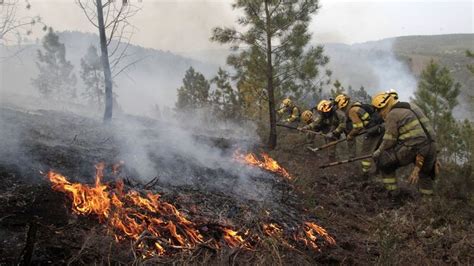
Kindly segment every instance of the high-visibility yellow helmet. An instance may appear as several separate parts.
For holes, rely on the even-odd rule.
[[[320,112],[325,113],[331,112],[333,106],[331,102],[331,101],[326,100],[321,100],[317,106],[317,110]]]
[[[375,108],[380,109],[384,108],[386,106],[396,100],[394,95],[388,92],[380,92],[375,95],[372,100],[372,104]]]
[[[290,98],[287,98],[282,101],[282,105],[285,107],[289,107],[292,106],[292,102]]]
[[[347,106],[350,100],[350,97],[344,94],[339,94],[335,99],[335,103],[337,103],[338,107],[341,109]]]
[[[309,124],[311,122],[313,115],[313,113],[309,110],[304,111],[301,115],[301,119],[304,123]]]

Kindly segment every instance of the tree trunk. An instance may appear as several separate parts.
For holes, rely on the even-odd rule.
[[[101,51],[101,59],[103,67],[105,82],[105,103],[104,122],[110,122],[112,118],[113,104],[112,82],[112,78],[109,60],[107,43],[107,39],[105,29],[103,13],[103,9],[102,0],[96,0],[98,24],[100,41]]]
[[[273,76],[272,53],[272,46],[271,37],[272,39],[271,30],[271,25],[270,20],[271,22],[270,14],[268,6],[268,0],[265,0],[266,27],[267,39],[267,88],[269,108],[270,130],[269,140],[268,145],[270,149],[274,149],[277,145],[276,122],[275,106],[274,91]]]

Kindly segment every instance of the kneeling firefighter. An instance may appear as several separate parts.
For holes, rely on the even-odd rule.
[[[301,130],[312,130],[316,132],[321,132],[324,134],[326,142],[330,142],[339,139],[341,135],[344,131],[346,126],[346,119],[344,113],[336,108],[331,101],[326,100],[322,100],[317,106],[317,114],[313,119],[312,115],[310,120],[305,118],[310,116],[307,112],[303,118],[303,121],[305,121],[306,125],[298,128]],[[328,157],[331,161],[336,159],[336,147],[334,146],[328,149]]]
[[[300,119],[300,110],[293,102],[290,98],[287,98],[283,100],[277,113],[280,117],[280,120],[282,120],[287,123],[298,123]]]
[[[335,99],[339,109],[345,113],[347,121],[346,126],[346,135],[348,147],[352,156],[355,157],[356,144],[354,138],[365,130],[366,132],[363,136],[363,140],[360,154],[371,154],[377,147],[381,140],[383,133],[383,120],[373,106],[369,104],[364,104],[357,102],[351,101],[350,97],[344,94],[340,94]],[[361,161],[362,171],[364,174],[368,174],[372,166],[372,160],[369,158]]]
[[[405,102],[399,102],[395,94],[387,92],[377,94],[373,97],[372,104],[379,112],[385,122],[385,131],[381,145],[373,154],[376,164],[382,175],[384,186],[388,191],[393,192],[398,190],[396,174],[396,169],[414,162],[415,167],[409,178],[410,183],[414,184],[418,183],[419,192],[425,195],[433,195],[433,183],[437,170],[437,150],[434,132],[429,121],[420,108],[413,104]]]

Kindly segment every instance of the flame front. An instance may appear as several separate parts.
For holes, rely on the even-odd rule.
[[[102,183],[104,164],[97,164],[96,169],[96,177],[94,186],[68,181],[66,177],[54,171],[49,171],[46,175],[52,184],[53,189],[65,193],[72,200],[72,212],[81,215],[93,215],[97,217],[100,223],[108,224],[108,230],[114,237],[117,242],[124,240],[132,240],[135,246],[143,258],[169,254],[174,250],[190,249],[195,248],[200,244],[205,244],[218,248],[224,243],[231,248],[242,248],[251,249],[260,238],[248,230],[244,233],[220,226],[221,238],[204,239],[196,224],[183,215],[174,205],[161,200],[159,194],[147,193],[145,197],[140,193],[134,190],[125,191],[123,182],[119,181],[112,185]],[[293,236],[297,242],[301,242],[319,252],[317,241],[319,236],[327,243],[334,245],[335,241],[323,228],[312,222],[305,222],[301,228]],[[247,163],[258,166],[273,172],[281,174],[291,179],[288,173],[266,154],[262,155],[263,161],[258,160],[254,154],[239,155],[238,159],[244,159]],[[283,239],[284,231],[281,225],[274,223],[262,224],[263,231],[267,236]],[[293,247],[285,241],[289,247]]]
[[[116,240],[120,241],[128,238],[134,240],[137,246],[143,248],[149,256],[154,255],[161,255],[165,253],[167,248],[191,248],[203,242],[203,238],[196,225],[184,216],[171,204],[161,201],[159,194],[148,193],[146,197],[142,197],[137,191],[131,190],[125,193],[122,182],[118,182],[113,189],[101,182],[104,165],[98,163],[95,183],[93,187],[83,184],[70,182],[61,174],[51,171],[46,175],[52,183],[52,189],[66,193],[71,200],[73,212],[82,215],[96,215],[100,222],[108,223]]]
[[[245,154],[245,155],[241,153],[237,150],[234,154],[234,159],[235,159],[246,164],[256,166],[263,169],[280,175],[284,177],[289,180],[292,180],[293,178],[287,171],[287,170],[280,166],[277,161],[276,161],[272,158],[266,153],[261,153],[262,160],[258,159],[258,158],[255,154],[251,153]]]

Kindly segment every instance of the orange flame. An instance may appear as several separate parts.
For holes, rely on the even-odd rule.
[[[214,240],[205,241],[196,224],[183,215],[175,206],[167,202],[162,201],[159,194],[147,193],[145,197],[135,190],[125,191],[123,182],[117,181],[113,187],[102,183],[104,164],[100,163],[96,167],[96,178],[93,186],[68,181],[66,177],[54,171],[49,171],[46,175],[52,184],[53,189],[65,193],[72,201],[72,211],[79,215],[96,215],[100,222],[107,224],[110,232],[117,242],[128,239],[134,241],[135,245],[142,253],[143,258],[168,254],[174,249],[192,249],[205,242],[219,249],[220,244]],[[327,233],[325,229],[311,222],[305,222],[298,235],[294,235],[296,241],[300,241],[315,250],[320,250],[317,243],[318,237],[322,237],[326,242],[333,245],[337,242]],[[222,227],[222,238],[229,247],[250,248],[254,245],[249,243],[260,238],[248,232],[243,233]],[[285,174],[291,179],[287,172],[266,154],[262,155],[265,160],[259,161],[255,155],[249,154],[245,156],[241,155],[237,158],[246,158],[249,164],[256,165],[273,172]],[[272,223],[262,225],[264,233],[271,237],[276,237],[282,239],[283,231],[282,226]],[[270,166],[262,167],[261,164]]]
[[[224,228],[223,231],[224,235],[223,237],[227,244],[231,247],[238,247],[244,245],[245,243],[244,239],[237,232],[230,229]]]
[[[167,247],[176,248],[191,248],[204,241],[196,225],[184,216],[171,204],[160,201],[159,194],[148,193],[146,197],[142,197],[137,191],[131,190],[125,193],[122,182],[118,182],[113,190],[108,186],[102,183],[104,164],[97,164],[96,169],[96,178],[94,187],[78,183],[72,183],[59,173],[48,171],[47,176],[52,183],[52,189],[66,193],[72,201],[72,210],[78,215],[97,215],[100,222],[106,222],[111,228],[115,238],[118,241],[128,238],[140,242],[143,236],[156,240],[143,251],[149,255],[164,255]],[[147,245],[142,242],[137,246],[142,247]],[[151,254],[148,249],[154,249]]]
[[[284,177],[289,180],[292,180],[293,178],[287,171],[287,170],[280,166],[277,161],[276,161],[267,154],[265,153],[261,153],[261,158],[262,156],[263,160],[259,160],[255,154],[251,153],[245,154],[247,155],[241,154],[239,150],[237,150],[234,154],[234,159],[243,163],[251,165],[256,166],[263,169],[280,175]]]
[[[325,229],[314,223],[310,222],[305,222],[303,227],[304,229],[304,237],[302,237],[298,238],[308,246],[313,249],[317,251],[321,251],[317,243],[318,237],[319,236],[320,236],[330,245],[335,245],[336,243],[335,239],[331,236],[329,235]]]
[[[279,236],[281,235],[283,231],[279,225],[272,223],[268,223],[270,224],[264,224],[263,227],[264,232],[269,236]]]

